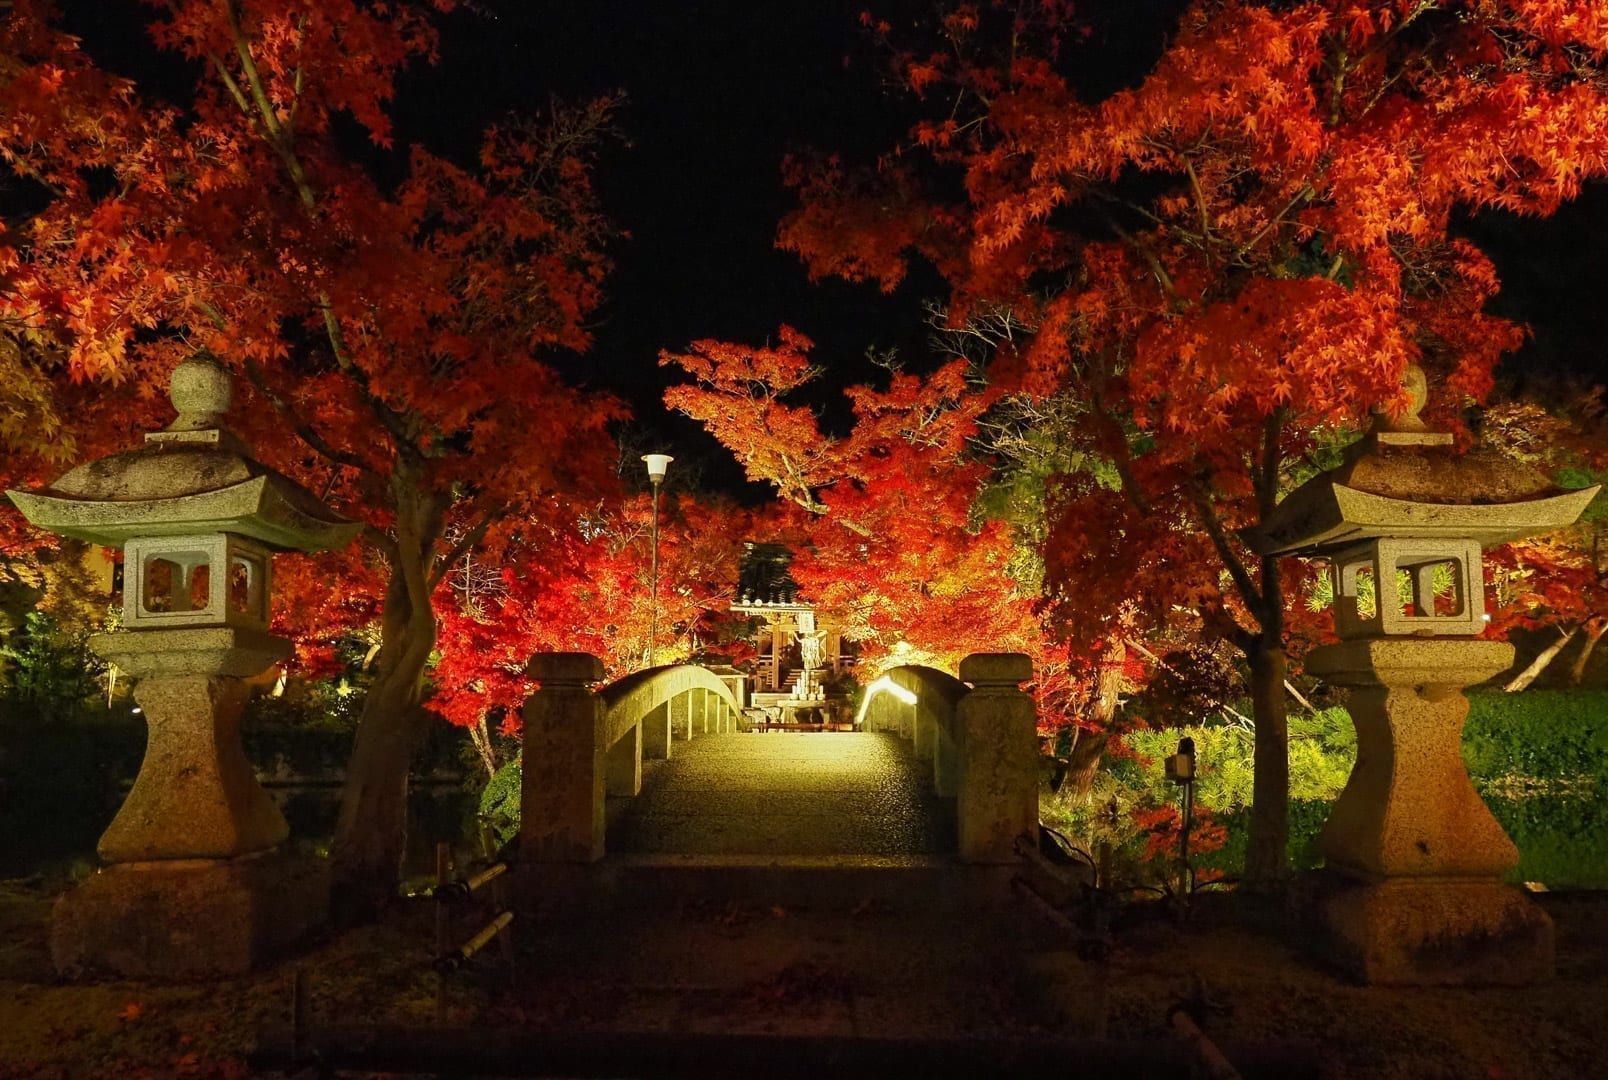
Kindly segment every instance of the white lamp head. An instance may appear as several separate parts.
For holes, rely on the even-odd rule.
[[[644,454],[641,459],[646,463],[649,477],[654,484],[662,482],[666,475],[668,465],[674,460],[672,456],[664,454]]]

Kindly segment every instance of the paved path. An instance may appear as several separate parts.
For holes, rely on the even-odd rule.
[[[611,853],[674,853],[704,855],[913,855],[952,852],[955,845],[952,801],[938,799],[932,792],[930,767],[914,760],[909,744],[888,733],[769,733],[712,735],[674,744],[671,761],[644,762],[644,788],[637,798],[612,802],[607,847]]]

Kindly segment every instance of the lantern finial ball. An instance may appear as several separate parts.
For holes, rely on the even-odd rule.
[[[1406,405],[1400,415],[1393,417],[1386,415],[1380,417],[1381,423],[1377,430],[1398,433],[1423,433],[1428,431],[1428,426],[1419,416],[1428,401],[1428,386],[1425,372],[1416,364],[1408,364],[1402,375],[1403,391],[1407,399]]]
[[[169,430],[199,430],[219,426],[231,403],[231,375],[209,353],[199,352],[185,359],[175,368],[170,381],[170,399],[179,416]]]

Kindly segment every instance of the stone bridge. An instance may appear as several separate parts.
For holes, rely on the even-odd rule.
[[[926,812],[950,816],[941,829],[914,829],[927,838],[942,835],[962,862],[983,865],[1013,862],[1016,837],[1033,833],[1037,822],[1037,749],[1034,705],[1018,687],[1032,676],[1030,661],[1020,654],[976,654],[962,661],[959,678],[926,667],[891,669],[867,688],[856,734],[739,733],[740,702],[731,685],[703,667],[680,665],[644,670],[602,687],[603,664],[590,654],[556,653],[536,655],[528,669],[541,686],[524,707],[521,862],[528,864],[585,865],[604,859],[610,829],[608,796],[636,797],[643,792],[643,761],[682,759],[658,768],[624,835],[641,843],[645,834],[667,851],[698,830],[677,831],[660,818],[705,818],[745,855],[796,854],[763,827],[765,817],[814,816],[863,849],[830,854],[876,854],[877,830],[898,831],[914,797]],[[920,792],[889,792],[890,787],[921,787]]]

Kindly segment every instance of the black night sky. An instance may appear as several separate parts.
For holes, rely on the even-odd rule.
[[[639,447],[677,454],[681,484],[732,489],[742,481],[729,456],[690,422],[665,415],[658,396],[679,374],[656,366],[657,353],[705,337],[762,342],[785,321],[817,341],[816,360],[829,368],[823,389],[877,377],[864,352],[894,347],[911,368],[923,364],[922,298],[937,293],[935,282],[917,273],[893,296],[836,282],[811,285],[799,261],[771,246],[777,224],[791,203],[780,182],[780,160],[790,149],[819,146],[864,161],[894,143],[907,124],[898,101],[884,95],[877,62],[858,26],[864,0],[554,0],[478,0],[443,19],[440,64],[408,73],[396,104],[399,145],[415,140],[454,157],[471,158],[482,128],[513,111],[541,109],[552,96],[573,100],[620,90],[629,98],[619,124],[628,143],[607,151],[597,177],[605,207],[628,236],[615,249],[616,268],[591,355],[558,361],[576,381],[615,392],[635,408]],[[1521,384],[1547,372],[1608,379],[1601,343],[1608,339],[1603,265],[1608,253],[1608,189],[1597,187],[1549,221],[1487,215],[1466,228],[1496,259],[1506,287],[1498,309],[1530,325],[1535,337],[1505,368]],[[1141,78],[1164,44],[1178,0],[1124,0],[1088,7],[1095,28],[1080,57],[1091,93]],[[139,27],[150,11],[134,3],[81,2],[67,5],[70,24],[103,61],[161,92],[182,93],[188,80],[169,57],[156,57]],[[928,5],[899,0],[878,7],[878,13],[921,12]],[[844,418],[833,394],[818,396],[830,424]]]

